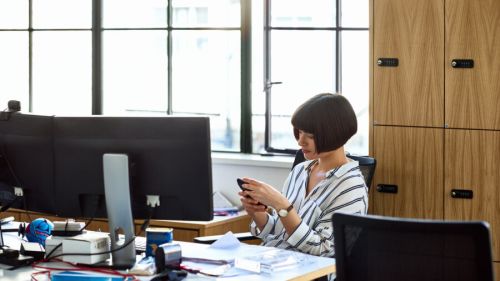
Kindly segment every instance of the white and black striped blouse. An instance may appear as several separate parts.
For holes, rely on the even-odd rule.
[[[317,160],[311,160],[298,164],[290,173],[283,187],[283,193],[293,205],[302,220],[300,224],[291,235],[287,234],[275,210],[268,216],[268,220],[263,230],[260,233],[254,221],[251,225],[251,233],[263,240],[263,245],[298,251],[318,256],[334,257],[334,248],[332,218],[333,212],[340,212],[354,214],[366,214],[368,207],[368,191],[357,161],[351,161],[327,172],[325,179],[318,183],[306,198],[306,188],[311,168]]]

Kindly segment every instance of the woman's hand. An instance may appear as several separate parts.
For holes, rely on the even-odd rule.
[[[260,212],[264,212],[267,210],[267,206],[264,205],[253,199],[246,194],[245,195],[245,191],[241,191],[238,193],[241,197],[240,200],[242,203],[242,205],[246,211],[250,216],[254,217],[254,214]]]
[[[243,187],[249,190],[239,192],[240,195],[244,197],[241,200],[246,210],[251,212],[255,212],[265,210],[265,207],[261,205],[256,205],[259,203],[272,207],[277,210],[288,207],[290,204],[285,196],[284,196],[277,190],[273,187],[263,182],[261,182],[251,178],[243,178],[244,183]],[[249,198],[244,196],[251,196]]]

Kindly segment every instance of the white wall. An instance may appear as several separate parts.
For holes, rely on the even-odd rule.
[[[236,182],[236,178],[249,177],[265,182],[275,187],[276,189],[281,190],[284,182],[290,171],[294,159],[293,156],[266,156],[232,153],[212,153],[212,159],[213,181],[213,191],[219,191],[235,205],[241,205],[238,194],[239,188]]]

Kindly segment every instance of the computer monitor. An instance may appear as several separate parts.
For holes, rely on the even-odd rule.
[[[55,213],[53,169],[53,143],[52,128],[53,116],[47,116],[27,114],[22,114],[18,112],[2,112],[2,118],[0,118],[0,206],[5,207],[12,207],[40,212]]]
[[[65,117],[55,116],[54,121],[54,161],[56,214],[65,217],[106,217],[106,207],[104,198],[103,155],[109,153],[128,155],[130,172],[130,187],[133,217],[138,219],[213,220],[211,156],[209,117],[109,117],[101,116],[79,117]],[[160,205],[151,210],[146,203],[146,195],[159,196]]]

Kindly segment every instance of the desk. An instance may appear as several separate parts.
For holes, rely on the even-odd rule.
[[[236,215],[232,216],[215,216],[213,220],[209,221],[189,221],[167,220],[151,220],[150,225],[152,227],[169,227],[174,229],[174,239],[177,241],[183,241],[192,242],[194,237],[224,234],[228,231],[232,231],[233,233],[244,232],[248,232],[251,219],[243,210]],[[34,219],[39,217],[43,217],[53,221],[56,220],[64,220],[64,218],[56,217],[33,212],[28,212],[30,217],[29,219],[24,210],[11,209],[8,212],[2,213],[2,217],[10,216],[14,216],[17,221],[25,221],[29,222],[30,218]],[[107,220],[103,219],[94,219],[87,229],[96,231],[99,230],[107,232],[109,231]],[[136,234],[139,230],[144,220],[135,220]]]
[[[233,216],[215,216],[213,220],[209,221],[189,221],[167,220],[153,220],[149,223],[151,227],[169,227],[174,229],[174,240],[179,241],[193,242],[194,237],[224,234],[230,230],[234,233],[241,232],[248,232],[251,218],[243,211]],[[142,221],[135,220],[135,224],[140,227]]]
[[[229,281],[252,280],[256,281],[283,280],[292,280],[296,281],[305,280],[311,280],[335,272],[335,260],[331,258],[318,257],[314,256],[308,256],[309,262],[294,268],[277,272],[270,275],[262,274],[248,274],[225,278],[220,278],[220,280]],[[217,251],[215,259],[248,256],[248,253],[254,253],[257,251],[264,251],[269,249],[268,247],[253,245],[241,244],[238,248],[227,250],[213,250]],[[35,271],[30,267],[25,267],[12,271],[0,269],[0,279],[3,281],[30,281],[30,275]],[[188,242],[179,242],[181,246],[183,256],[195,257],[199,257],[200,253],[205,252],[210,245],[199,244]],[[4,233],[4,239],[7,245],[20,245],[19,237],[12,233]],[[214,280],[214,278],[203,278],[196,276],[189,276],[184,280]],[[141,280],[147,280],[151,278],[141,278]],[[7,268],[1,264],[0,268]]]

